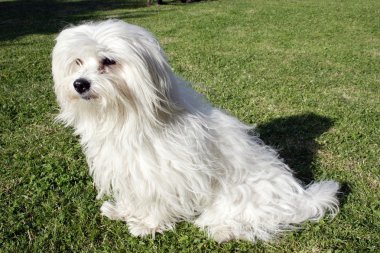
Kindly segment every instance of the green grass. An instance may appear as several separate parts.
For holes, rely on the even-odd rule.
[[[172,3],[164,6],[147,8],[137,1],[0,1],[0,252],[46,251],[51,252],[331,252],[380,252],[380,164],[379,160],[380,128],[380,2],[367,0],[359,1],[271,1],[235,0],[203,1],[191,4]],[[279,148],[281,156],[297,171],[297,175],[306,182],[312,180],[333,179],[342,182],[341,211],[333,221],[325,220],[316,224],[305,224],[304,230],[285,234],[283,238],[272,244],[240,242],[234,241],[220,245],[210,240],[192,224],[183,222],[174,231],[159,235],[155,239],[131,237],[124,222],[111,221],[99,215],[100,201],[95,200],[96,193],[77,139],[71,131],[53,122],[58,110],[52,87],[50,55],[56,34],[67,24],[90,19],[104,19],[109,17],[122,19],[145,27],[155,33],[165,50],[175,71],[186,79],[195,83],[195,88],[206,95],[216,106],[223,108],[248,124],[255,124],[265,142]]]

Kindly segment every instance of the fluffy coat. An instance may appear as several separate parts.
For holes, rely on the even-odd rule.
[[[208,233],[211,237],[220,242],[232,239],[259,240],[268,241],[283,231],[296,228],[304,221],[319,221],[327,212],[333,217],[338,211],[337,191],[340,185],[333,181],[316,182],[305,188],[294,178],[290,169],[282,161],[274,150],[263,144],[260,139],[249,134],[250,128],[235,118],[212,106],[187,83],[174,74],[159,44],[152,34],[140,27],[116,20],[109,20],[104,22],[87,23],[65,29],[58,35],[52,56],[52,67],[55,91],[60,108],[58,119],[75,129],[75,134],[79,136],[98,193],[98,199],[107,194],[113,198],[103,203],[101,213],[111,219],[120,219],[127,223],[132,235],[143,236],[172,229],[177,222],[185,220],[193,222]],[[73,82],[84,77],[92,86],[82,95],[74,89]]]

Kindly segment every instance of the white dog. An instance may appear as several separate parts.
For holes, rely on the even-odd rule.
[[[59,35],[53,51],[52,68],[57,98],[61,109],[58,118],[69,126],[73,126],[80,139],[92,175],[100,197],[107,195],[113,198],[109,201],[105,201],[101,208],[102,214],[112,219],[120,219],[127,223],[131,234],[136,236],[153,235],[173,228],[176,222],[187,220],[206,230],[211,237],[220,242],[232,239],[243,239],[253,241],[258,239],[267,241],[276,236],[279,232],[296,228],[304,221],[317,221],[327,212],[332,216],[338,212],[337,192],[340,185],[333,181],[325,181],[312,184],[305,188],[292,176],[292,172],[278,157],[275,151],[262,143],[259,139],[248,134],[251,128],[224,112],[211,106],[184,81],[174,74],[159,44],[152,34],[140,27],[116,20],[84,24],[65,29]]]

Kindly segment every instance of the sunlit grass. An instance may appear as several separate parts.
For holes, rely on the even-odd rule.
[[[380,165],[379,161],[380,127],[380,1],[280,1],[220,0],[183,4],[175,2],[162,6],[144,7],[145,1],[91,1],[0,1],[0,136],[0,251],[11,252],[36,251],[131,252],[376,252],[380,250]],[[281,155],[305,182],[312,180],[333,179],[343,183],[341,211],[333,221],[325,220],[316,224],[305,224],[304,230],[287,234],[273,244],[234,242],[218,245],[189,223],[180,223],[175,231],[156,236],[156,239],[131,237],[124,222],[111,221],[99,215],[100,201],[95,200],[96,193],[77,139],[72,135],[73,131],[53,122],[58,109],[52,87],[50,56],[56,34],[66,25],[84,20],[117,18],[146,27],[154,33],[161,42],[176,73],[193,82],[195,87],[217,106],[226,110],[248,124],[255,124],[264,141],[278,148]]]

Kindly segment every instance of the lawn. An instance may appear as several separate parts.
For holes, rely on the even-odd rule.
[[[380,252],[380,37],[380,1],[286,1],[224,0],[204,1],[188,4],[172,1],[163,6],[144,7],[144,1],[47,1],[0,1],[0,252],[7,252],[288,252]],[[96,194],[77,138],[72,131],[53,121],[58,109],[52,87],[51,66],[51,52],[56,34],[67,25],[85,20],[98,20],[107,18],[117,18],[146,27],[156,35],[166,52],[175,72],[194,83],[194,88],[205,95],[212,103],[249,124],[256,124],[258,132],[265,142],[277,148],[284,159],[305,183],[315,180],[333,179],[342,183],[341,208],[335,219],[305,224],[300,231],[288,233],[271,244],[234,241],[219,245],[190,223],[183,222],[173,231],[151,238],[134,238],[129,234],[127,226],[122,221],[111,221],[99,214],[101,201],[95,199]]]

